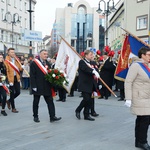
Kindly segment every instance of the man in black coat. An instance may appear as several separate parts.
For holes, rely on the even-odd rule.
[[[50,117],[50,122],[52,122],[57,121],[61,119],[61,117],[57,118],[55,115],[55,107],[53,102],[52,91],[52,87],[50,83],[45,78],[46,70],[47,67],[50,68],[50,65],[47,60],[48,52],[45,50],[41,50],[38,59],[34,59],[30,66],[30,76],[31,88],[33,96],[33,113],[34,121],[36,122],[40,122],[38,115],[38,111],[39,105],[40,97],[42,94],[47,104],[48,109]]]
[[[107,57],[107,52],[105,52],[103,56],[104,56],[104,62],[100,68],[101,68],[100,72],[100,76],[103,81],[108,85],[111,90],[112,88],[114,78],[115,66],[112,61],[110,57],[108,55]],[[110,91],[105,87],[106,86],[102,84],[102,88],[101,91],[102,97],[105,96],[106,101],[110,95]]]
[[[94,77],[95,74],[95,77],[99,78],[99,73],[91,66],[90,61],[92,60],[93,56],[93,52],[89,50],[84,51],[85,59],[79,61],[79,68],[78,73],[79,71],[78,91],[81,92],[82,92],[83,98],[83,99],[79,105],[76,109],[75,112],[76,112],[76,116],[79,120],[80,118],[80,112],[84,107],[84,119],[87,120],[93,121],[96,119],[91,118],[89,114],[89,110],[91,107],[92,95],[93,91],[96,91],[97,85],[95,84]]]

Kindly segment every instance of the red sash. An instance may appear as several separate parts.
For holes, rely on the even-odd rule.
[[[38,59],[34,58],[36,59],[33,60],[42,72],[46,75],[48,73],[47,70]],[[52,97],[55,97],[56,95],[56,94],[53,88],[51,88]]]
[[[20,75],[20,72],[17,66],[10,61],[9,60],[5,60],[14,70],[15,71]]]
[[[47,74],[47,70],[38,59],[34,58],[36,59],[33,60],[42,72],[46,75]]]
[[[10,92],[8,88],[3,84],[2,86],[8,95],[9,93],[10,95]]]

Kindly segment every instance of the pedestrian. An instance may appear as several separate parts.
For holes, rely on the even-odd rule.
[[[3,116],[7,116],[7,113],[5,111],[6,101],[7,95],[6,88],[5,90],[4,86],[6,82],[6,67],[4,61],[3,55],[1,53],[0,56],[0,92],[1,104],[2,108],[1,113]],[[4,81],[3,79],[4,77]]]
[[[23,85],[23,89],[28,89],[29,87],[29,75],[26,73],[30,73],[29,72],[30,67],[27,59],[25,59],[24,62],[23,66],[24,64],[24,69],[22,75]],[[25,70],[26,70],[26,71],[25,72]]]
[[[6,57],[5,62],[7,74],[7,76],[10,88],[10,98],[7,102],[6,100],[8,108],[11,109],[12,107],[12,112],[14,113],[18,113],[18,110],[16,110],[15,103],[15,98],[17,98],[20,94],[20,73],[23,69],[20,63],[19,62],[18,58],[16,58],[15,51],[15,49],[13,48],[9,48],[7,52],[8,52],[8,55]]]
[[[50,121],[51,122],[57,121],[61,119],[61,117],[57,118],[55,115],[55,106],[53,100],[52,93],[53,95],[51,88],[52,90],[52,84],[45,79],[46,72],[47,74],[47,69],[50,68],[50,65],[48,61],[47,62],[48,52],[44,49],[43,48],[40,52],[38,59],[35,58],[31,63],[30,68],[30,78],[31,88],[33,96],[33,113],[34,121],[38,123],[39,121],[40,123],[38,112],[40,97],[43,96],[47,105],[49,113]]]
[[[82,92],[83,98],[83,99],[79,105],[76,109],[75,111],[76,115],[77,118],[80,119],[80,112],[84,107],[84,118],[85,120],[94,121],[95,119],[91,117],[90,116],[89,110],[91,109],[92,98],[92,94],[94,90],[95,92],[97,88],[97,85],[95,83],[94,78],[98,78],[100,77],[98,72],[93,68],[92,67],[90,63],[93,58],[93,52],[89,50],[85,50],[84,55],[85,56],[84,60],[80,60],[79,63],[79,70],[78,68],[79,74],[79,79],[78,88],[79,92]]]
[[[150,59],[150,48],[142,47],[138,52],[138,54],[139,60],[132,63],[127,74],[127,76],[125,80],[125,96],[126,100],[125,105],[129,107],[131,106],[131,110],[133,114],[137,116],[136,118],[135,125],[135,147],[141,148],[144,150],[150,150],[150,146],[148,144],[147,139],[147,135],[150,122],[150,63],[149,65]]]

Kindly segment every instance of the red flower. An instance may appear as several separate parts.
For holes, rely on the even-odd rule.
[[[58,80],[59,78],[59,76],[57,76],[54,78]]]
[[[98,54],[96,55],[101,55],[101,51],[99,50],[98,49],[96,53]]]
[[[113,57],[115,53],[114,51],[110,51],[108,55],[108,56]]]
[[[103,56],[100,56],[99,59],[101,61],[103,61],[104,57],[103,59]]]
[[[110,47],[109,46],[105,46],[105,52],[109,53],[110,49]]]
[[[58,73],[58,70],[56,69],[55,68],[54,73]]]
[[[120,49],[118,52],[118,56],[121,52],[121,51]]]
[[[83,58],[84,56],[84,52],[81,52],[80,54]]]
[[[51,73],[51,70],[49,68],[48,73]]]
[[[61,74],[61,77],[64,77],[64,74]]]

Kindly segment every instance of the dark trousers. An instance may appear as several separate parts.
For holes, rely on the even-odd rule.
[[[66,100],[66,90],[63,88],[58,88],[58,95],[60,100]]]
[[[82,92],[83,98],[83,99],[79,105],[76,110],[76,112],[80,112],[84,107],[84,111],[83,114],[84,112],[84,117],[88,117],[89,115],[89,110],[91,109],[91,105],[92,97],[91,99],[92,93]]]
[[[124,89],[120,89],[120,98],[124,100],[125,96],[125,94]]]
[[[55,115],[55,108],[53,100],[54,99],[50,96],[43,96],[45,100],[45,101],[47,104],[48,109],[50,118],[53,118]],[[34,95],[33,98],[34,96],[33,103],[33,115],[34,117],[38,117],[38,112],[40,97],[42,95]]]
[[[103,85],[101,90],[100,90],[102,97],[105,96],[105,98],[108,98],[111,94],[109,90]],[[111,88],[110,87],[110,89],[111,89]]]
[[[2,105],[2,109],[5,109],[6,103],[6,99],[7,95],[6,92],[2,86],[0,86],[0,97]]]
[[[12,109],[15,109],[15,103],[14,99],[20,95],[20,82],[18,82],[16,76],[14,78],[14,85],[12,86],[10,86],[10,99],[9,100],[11,104]]]
[[[95,111],[95,99],[93,98],[91,98],[91,114],[97,113]]]
[[[150,122],[150,116],[137,116],[135,123],[135,138],[136,142],[138,142],[143,143],[141,144],[147,143],[147,135],[148,129]]]

